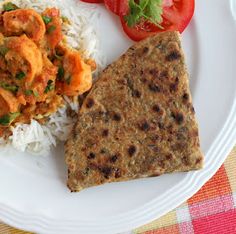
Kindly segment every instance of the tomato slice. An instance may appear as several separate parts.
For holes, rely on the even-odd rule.
[[[80,0],[87,3],[103,3],[103,0]]]
[[[139,24],[134,27],[129,27],[124,19],[124,17],[120,17],[122,25],[124,31],[130,38],[131,39],[135,41],[139,41],[144,39],[148,37],[156,34],[159,30],[159,28],[155,25],[146,21]]]
[[[123,16],[127,14],[128,13],[129,5],[128,7],[129,3],[128,5],[129,0],[104,0],[104,3],[107,9],[108,9],[115,14],[119,16]]]
[[[192,17],[194,12],[195,4],[194,0],[164,0],[163,3],[163,14],[162,16],[163,20],[161,24],[161,26],[164,28],[162,29],[151,23],[146,21],[142,22],[137,25],[133,27],[128,27],[127,23],[125,21],[123,16],[120,16],[121,21],[123,28],[125,32],[131,39],[135,41],[139,41],[146,38],[159,32],[170,31],[178,31],[181,33],[183,32],[189,23]]]

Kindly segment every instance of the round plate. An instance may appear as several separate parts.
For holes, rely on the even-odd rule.
[[[0,219],[9,224],[16,227],[39,233],[57,234],[62,233],[103,233],[115,233],[129,230],[153,220],[163,215],[183,202],[199,190],[202,185],[213,175],[223,162],[233,146],[236,138],[236,94],[235,63],[236,39],[234,15],[231,10],[235,7],[234,2],[218,0],[196,0],[196,10],[194,18],[188,28],[183,34],[183,44],[190,75],[190,81],[194,104],[200,129],[201,146],[205,156],[205,168],[197,172],[181,173],[166,175],[156,178],[143,179],[120,183],[115,183],[87,189],[79,193],[70,193],[66,186],[66,169],[63,153],[63,146],[57,148],[50,157],[40,157],[19,153],[9,148],[0,149],[0,184],[1,188],[0,203]],[[102,13],[97,24],[97,29],[101,42],[102,50],[107,56],[109,63],[121,55],[132,43],[123,33],[118,18],[108,13],[101,5],[96,8]]]

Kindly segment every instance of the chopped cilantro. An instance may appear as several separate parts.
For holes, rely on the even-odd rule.
[[[25,92],[24,92],[26,96],[29,96],[34,95],[36,97],[40,96],[39,95],[37,91],[35,90],[25,90]]]
[[[51,25],[47,30],[48,35],[49,34],[53,32],[56,28],[56,26],[55,25]]]
[[[39,93],[35,90],[33,90],[33,93],[35,97],[38,97],[39,95]]]
[[[0,125],[7,126],[19,116],[21,114],[18,112],[14,112],[16,113],[10,113],[5,115],[1,117],[0,118]]]
[[[64,68],[61,66],[59,66],[57,75],[57,79],[60,81],[62,81],[64,77],[64,72],[65,74]]]
[[[11,85],[6,83],[0,83],[0,87],[2,87],[4,89],[12,92],[15,93],[18,91],[19,87],[15,85]]]
[[[53,90],[54,88],[53,81],[51,80],[50,79],[47,83],[47,85],[44,91],[44,93],[48,93],[48,92]]]
[[[33,90],[25,90],[25,92],[24,92],[26,96],[29,96],[33,94]]]
[[[15,10],[20,8],[11,2],[9,2],[3,5],[3,10],[6,11],[10,11]]]
[[[0,46],[0,54],[3,56],[7,55],[5,54],[10,50],[8,48],[4,46]]]
[[[42,16],[42,18],[44,22],[46,25],[50,23],[51,21],[52,23],[52,18],[47,16]]]
[[[16,74],[16,78],[17,80],[21,80],[25,78],[26,74],[22,71]]]

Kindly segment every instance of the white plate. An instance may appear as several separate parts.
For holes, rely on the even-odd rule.
[[[12,150],[2,150],[0,154],[0,219],[9,224],[16,227],[41,233],[57,234],[62,233],[115,233],[130,230],[161,216],[177,206],[191,196],[213,175],[223,162],[233,146],[236,138],[236,94],[235,90],[236,84],[235,69],[236,37],[235,24],[231,10],[236,5],[229,1],[215,0],[196,0],[196,12],[191,24],[183,35],[183,43],[191,77],[190,84],[200,129],[201,146],[205,155],[205,168],[198,172],[181,173],[163,176],[156,178],[138,180],[122,183],[111,184],[85,190],[79,193],[70,193],[66,186],[66,169],[63,158],[63,148],[58,149],[53,153],[52,157],[46,158],[20,154]],[[99,24],[99,30],[103,48],[110,62],[120,55],[131,43],[122,33],[116,17],[109,14],[100,6],[102,14]]]

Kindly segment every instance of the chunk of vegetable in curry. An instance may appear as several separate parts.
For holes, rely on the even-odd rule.
[[[4,132],[5,128],[18,122],[25,123],[29,123],[33,117],[37,120],[37,116],[47,116],[56,111],[59,107],[63,105],[63,95],[74,97],[84,93],[90,89],[92,84],[92,71],[96,66],[95,62],[91,60],[84,61],[81,56],[80,52],[69,47],[65,42],[62,30],[63,18],[60,14],[60,10],[53,8],[48,8],[41,14],[32,9],[21,9],[13,3],[9,2],[4,4],[0,17],[0,116],[0,133]]]

